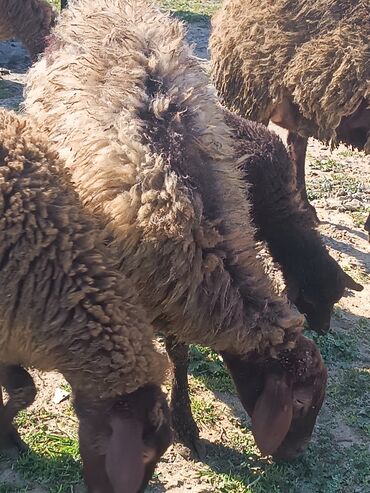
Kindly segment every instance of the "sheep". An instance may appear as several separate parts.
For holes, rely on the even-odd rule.
[[[290,154],[295,165],[297,182],[305,207],[310,210],[313,221],[318,222],[315,210],[308,202],[305,183],[305,157],[308,137],[314,137],[334,145],[341,142],[369,153],[370,149],[370,45],[369,0],[332,0],[328,1],[280,0],[226,0],[220,10],[213,18],[210,43],[212,74],[215,85],[224,104],[230,109],[249,119],[266,124],[271,121],[288,130],[287,142]]]
[[[72,179],[82,201],[91,213],[104,216],[106,240],[114,250],[120,252],[119,267],[134,284],[154,326],[167,336],[166,347],[175,366],[172,396],[172,418],[177,438],[193,449],[197,447],[198,429],[192,417],[187,389],[187,343],[204,344],[238,361],[253,352],[274,357],[288,349],[292,352],[302,330],[303,317],[273,291],[259,258],[241,174],[230,166],[234,156],[234,145],[214,91],[184,38],[184,30],[180,22],[139,0],[81,0],[71,4],[60,19],[48,51],[30,72],[26,86],[24,110],[47,134],[72,174]],[[266,435],[256,440],[261,450],[279,448],[284,453],[284,435],[271,448],[263,444],[269,439]],[[325,368],[315,368],[321,389],[325,389]],[[275,435],[278,422],[273,420],[267,431],[271,437]],[[308,437],[295,435],[297,450]],[[321,404],[311,394],[316,416]],[[279,411],[272,409],[270,414],[274,417]],[[288,422],[294,427],[295,417]],[[305,385],[304,375],[299,384]]]
[[[57,14],[54,8],[45,0],[0,0],[0,40],[6,40],[10,38],[18,38],[28,50],[33,61],[35,60],[40,53],[44,51],[46,44],[47,38],[50,33],[51,29],[56,22]]]
[[[157,462],[170,443],[171,435],[168,406],[160,387],[164,377],[165,365],[162,357],[153,346],[153,331],[129,281],[115,271],[100,237],[98,226],[84,211],[63,167],[36,125],[12,112],[0,109],[0,292],[2,301],[0,305],[0,385],[8,391],[9,398],[6,404],[0,398],[0,445],[22,447],[22,442],[12,422],[17,413],[31,404],[35,398],[36,389],[32,378],[25,368],[33,367],[43,371],[58,370],[71,385],[79,426],[80,449],[88,491],[96,493],[135,493],[146,484]]]
[[[288,297],[297,307],[301,313],[305,313],[310,328],[320,333],[329,331],[331,314],[335,303],[343,296],[345,288],[361,291],[363,287],[351,278],[330,255],[322,242],[319,234],[312,225],[309,214],[301,205],[293,167],[283,143],[275,133],[269,131],[264,125],[245,120],[237,115],[225,110],[225,121],[233,131],[238,143],[238,155],[237,166],[241,171],[246,182],[250,184],[249,191],[252,218],[256,227],[256,240],[266,242],[273,260],[280,265],[287,288]]]

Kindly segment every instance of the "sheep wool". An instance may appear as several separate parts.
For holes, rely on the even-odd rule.
[[[46,39],[49,34],[51,29],[55,22],[57,14],[54,8],[45,0],[0,0],[0,41],[15,38],[20,40],[29,51],[33,59],[43,51],[46,43]]]
[[[114,246],[120,253],[120,268],[135,285],[151,319],[157,329],[176,336],[181,342],[206,344],[217,350],[229,350],[239,354],[254,350],[261,351],[292,347],[297,333],[302,330],[303,318],[272,290],[259,259],[249,215],[249,205],[245,198],[246,191],[239,171],[229,163],[234,157],[234,144],[214,91],[208,82],[207,77],[185,42],[183,24],[144,2],[133,0],[80,0],[71,4],[61,17],[47,53],[30,71],[26,91],[25,109],[47,133],[69,169],[81,199],[89,211],[104,215],[107,235],[114,238]]]
[[[288,93],[300,112],[297,132],[307,137],[314,136],[322,140],[335,142],[337,128],[342,118],[353,113],[363,101],[370,99],[370,24],[369,20],[370,0],[274,0],[226,0],[221,9],[212,20],[213,29],[210,40],[213,79],[217,89],[226,106],[246,117],[264,123],[268,121],[272,110]],[[364,148],[370,152],[370,139]]]
[[[84,210],[66,172],[37,126],[11,112],[0,110],[0,316],[1,320],[0,339],[0,362],[6,364],[37,368],[42,371],[59,370],[71,384],[73,390],[87,393],[89,398],[112,397],[129,393],[148,383],[161,383],[165,367],[162,356],[153,347],[153,331],[130,283],[113,268],[98,233],[99,228]]]

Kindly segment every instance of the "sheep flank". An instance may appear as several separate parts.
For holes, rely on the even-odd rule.
[[[11,112],[0,110],[0,252],[0,317],[2,321],[0,335],[0,360],[2,364],[35,367],[43,371],[58,370],[66,377],[74,390],[88,393],[89,398],[108,397],[129,393],[148,383],[161,383],[164,365],[161,356],[155,351],[152,341],[152,330],[129,282],[112,268],[97,233],[98,227],[84,211],[55,153],[50,151],[37,126]]]

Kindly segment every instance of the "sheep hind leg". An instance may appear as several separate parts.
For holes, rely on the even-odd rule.
[[[288,131],[287,143],[290,156],[296,171],[297,189],[299,190],[304,206],[311,214],[314,224],[319,224],[320,222],[315,208],[310,204],[307,193],[305,178],[305,162],[308,139],[299,135],[294,132]]]
[[[175,433],[176,439],[188,448],[191,453],[201,460],[204,458],[204,449],[199,439],[199,431],[192,415],[190,399],[188,387],[188,345],[178,342],[175,337],[169,336],[166,339],[166,349],[173,366],[171,400],[171,409],[172,423]]]
[[[16,365],[6,365],[0,364],[0,385],[4,387],[9,396],[8,401],[4,404],[1,396],[0,417],[0,449],[15,449],[19,452],[27,451],[27,447],[20,437],[17,430],[13,424],[13,421],[19,411],[25,409],[32,404],[36,395],[36,388],[32,378],[28,372],[20,366]]]

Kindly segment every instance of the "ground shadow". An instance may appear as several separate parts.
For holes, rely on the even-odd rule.
[[[366,273],[370,274],[370,268],[367,261],[369,254],[360,250],[359,250],[350,244],[336,239],[321,233],[323,239],[327,245],[339,252],[345,253],[352,257],[356,258],[359,262],[361,266],[365,271]],[[362,238],[366,239],[365,233]]]
[[[350,233],[352,234],[350,235],[355,235],[360,238],[363,239],[367,240],[368,236],[366,233],[366,232],[359,231],[344,225],[340,224],[333,223],[329,221],[322,221],[322,224],[325,224],[333,226],[337,229],[340,230],[344,230]]]
[[[23,84],[19,82],[12,81],[10,80],[0,79],[0,107],[3,107],[7,109],[13,109],[17,110],[20,104],[23,99]]]
[[[16,493],[25,491],[35,493],[49,493],[53,491],[60,493],[64,493],[77,492],[76,486],[79,493],[84,493],[84,490],[80,463],[67,453],[61,453],[56,457],[48,457],[37,453],[30,449],[16,457],[12,451],[3,451],[0,455],[0,493]]]
[[[0,42],[0,67],[11,71],[14,73],[22,74],[26,73],[31,64],[31,60],[27,52],[22,45],[18,42],[14,40],[8,40],[6,41]]]
[[[171,11],[173,15],[181,20],[188,21],[186,22],[193,23],[202,23],[206,25],[210,26],[210,16],[206,14],[202,14],[184,10],[179,10],[175,11]]]

